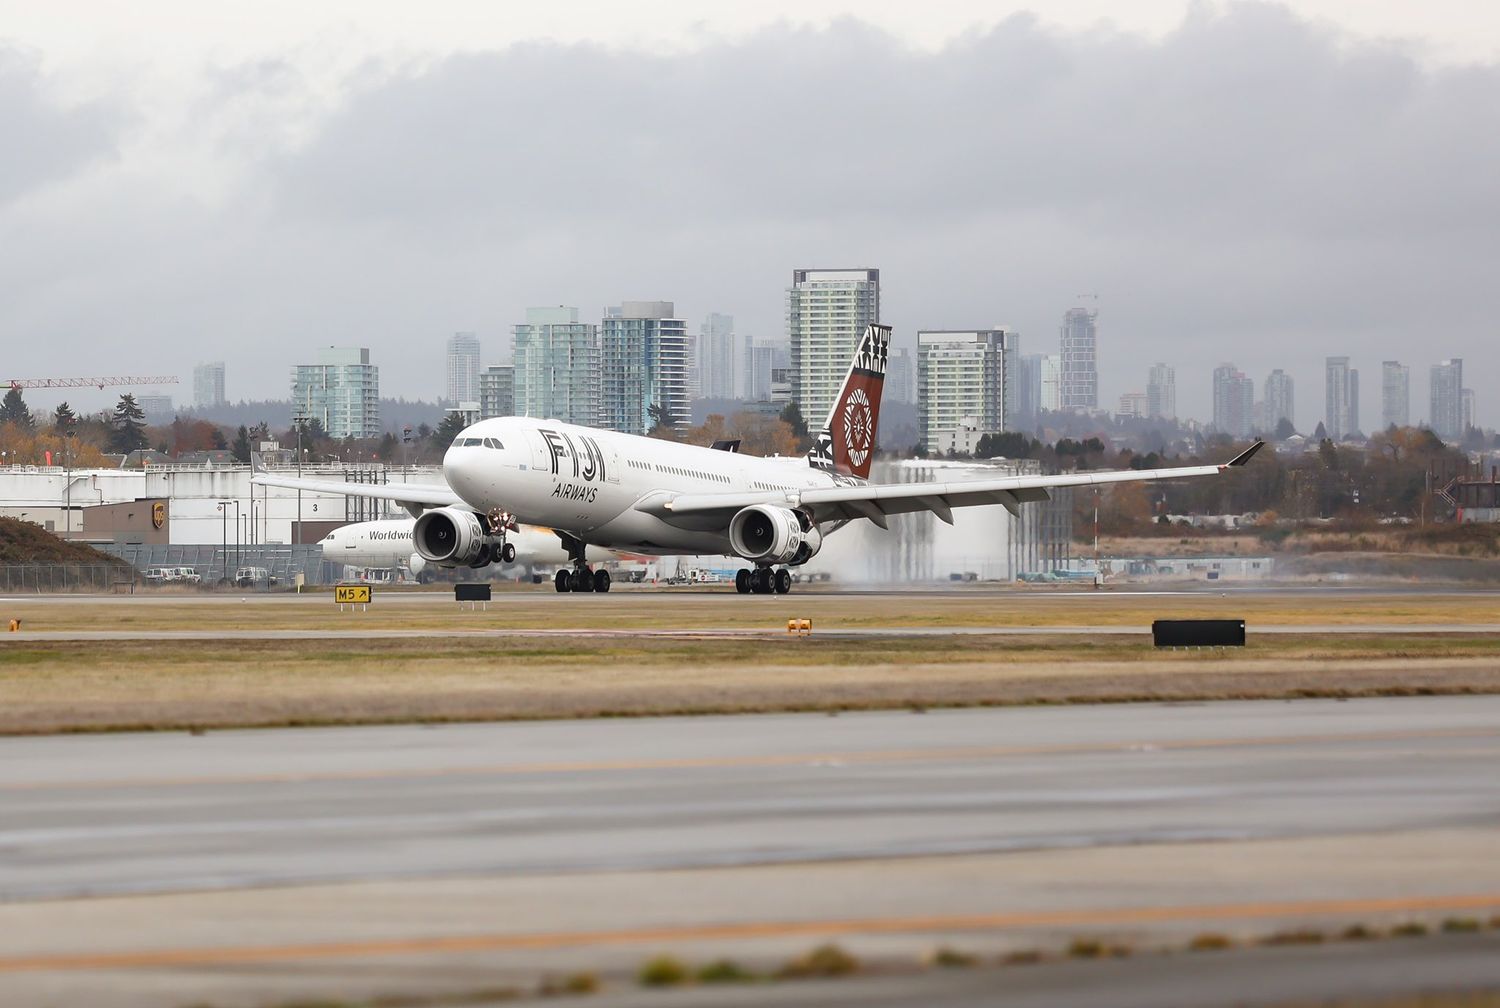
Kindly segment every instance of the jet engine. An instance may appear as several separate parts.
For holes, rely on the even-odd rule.
[[[424,560],[446,567],[472,566],[481,568],[491,561],[491,537],[487,534],[482,519],[474,512],[452,507],[444,507],[427,511],[417,518],[413,531],[413,540],[416,551]]]
[[[735,553],[744,559],[775,564],[800,564],[811,558],[821,546],[822,535],[802,513],[787,508],[763,504],[749,506],[738,512],[730,522],[729,531],[731,545]]]

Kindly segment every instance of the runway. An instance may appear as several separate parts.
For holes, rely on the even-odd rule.
[[[67,1001],[110,992],[109,1004],[161,1003],[129,992],[170,990],[211,1001],[295,992],[387,992],[417,979],[452,984],[568,967],[626,970],[656,949],[776,958],[833,935],[866,955],[913,956],[939,939],[997,949],[1097,930],[1153,941],[1213,929],[1260,933],[1291,921],[1482,913],[1500,908],[1500,861],[1493,854],[1499,816],[1500,696],[1415,699],[1161,705],[506,724],[0,739],[0,993]]]

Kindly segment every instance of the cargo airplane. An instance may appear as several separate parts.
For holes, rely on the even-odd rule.
[[[412,576],[420,579],[429,562],[415,549],[413,536],[416,518],[377,520],[353,523],[331,531],[320,543],[325,561],[356,567],[391,568],[404,564]],[[561,540],[549,530],[523,525],[508,533],[504,547],[491,551],[490,563],[506,566],[520,564],[530,568],[566,565],[571,560]],[[616,559],[615,553],[590,548],[587,560]]]
[[[523,523],[551,528],[568,552],[571,566],[557,571],[554,581],[557,592],[608,592],[610,573],[589,567],[588,546],[659,555],[735,555],[748,563],[736,575],[739,593],[787,593],[793,583],[788,568],[805,563],[818,553],[826,537],[852,521],[867,520],[885,529],[891,515],[926,511],[951,524],[953,508],[999,504],[1017,516],[1023,503],[1048,500],[1050,489],[1217,475],[1247,463],[1263,443],[1257,442],[1225,464],[1173,468],[999,477],[950,482],[883,484],[868,482],[875,446],[891,328],[874,324],[865,328],[838,396],[813,449],[804,457],[755,457],[738,453],[738,441],[702,447],[525,416],[485,419],[461,431],[443,457],[444,485],[393,484],[378,486],[297,479],[256,469],[254,483],[395,500],[415,516],[414,550],[428,562],[445,566],[482,565],[507,548],[506,537]]]

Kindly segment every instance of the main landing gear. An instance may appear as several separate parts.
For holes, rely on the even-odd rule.
[[[605,569],[590,570],[584,559],[585,543],[568,536],[564,541],[569,550],[573,566],[571,570],[557,570],[554,580],[555,588],[558,593],[586,593],[590,592],[605,593],[609,591],[611,584],[610,574]]]
[[[786,594],[791,590],[792,578],[789,570],[785,567],[773,569],[767,566],[758,566],[753,571],[749,569],[741,569],[736,573],[735,583],[737,592],[743,594]]]

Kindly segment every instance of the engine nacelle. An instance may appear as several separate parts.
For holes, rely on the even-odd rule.
[[[818,529],[810,524],[804,516],[788,508],[762,504],[747,507],[738,512],[730,522],[729,531],[731,545],[736,554],[745,559],[759,562],[800,564],[811,558],[821,546],[822,536]]]
[[[450,507],[444,507],[424,512],[416,521],[412,532],[415,551],[425,560],[446,567],[483,566],[490,561],[489,539],[480,516],[471,511]]]

